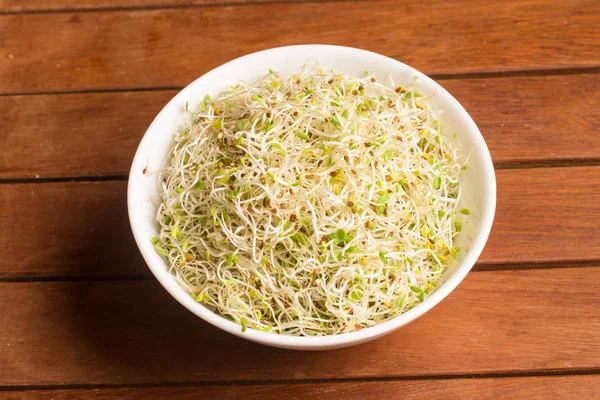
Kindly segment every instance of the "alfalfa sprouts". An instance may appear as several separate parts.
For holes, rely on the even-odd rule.
[[[252,83],[241,82],[212,99],[208,96],[196,107],[186,106],[189,121],[185,129],[176,135],[170,158],[160,176],[162,202],[157,213],[160,235],[152,239],[158,252],[166,258],[171,274],[190,295],[214,312],[247,328],[290,335],[333,335],[369,327],[407,311],[431,294],[459,250],[453,242],[463,223],[458,218],[457,202],[460,196],[459,173],[464,164],[457,143],[442,131],[438,118],[414,83],[404,87],[387,87],[368,74],[361,78],[348,78],[309,62],[297,73],[285,76],[272,71]]]

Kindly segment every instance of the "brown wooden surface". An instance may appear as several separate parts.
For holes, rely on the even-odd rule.
[[[163,91],[21,96],[0,97],[0,109],[7,111],[0,115],[0,148],[8,148],[12,151],[0,154],[0,178],[18,178],[126,175],[140,139],[156,114],[177,91]],[[482,79],[453,79],[440,81],[470,112],[485,137],[496,165],[500,167],[522,163],[548,163],[567,160],[600,161],[600,112],[600,74]],[[65,132],[75,132],[65,140]],[[105,148],[111,151],[98,151]]]
[[[296,3],[225,7],[156,10],[8,15],[1,17],[0,32],[3,42],[0,52],[0,93],[181,86],[207,71],[235,57],[270,47],[300,43],[340,44],[369,49],[401,60],[429,74],[451,74],[472,72],[590,67],[600,66],[598,54],[600,3],[594,0],[553,1],[523,0],[518,2],[508,1],[462,3],[449,1],[401,3],[393,1],[334,3]],[[51,36],[60,46],[39,45],[47,42]]]
[[[0,277],[66,276],[149,275],[149,271],[137,249],[128,222],[126,204],[126,182],[95,182],[85,183],[18,184],[0,186],[0,248],[5,249],[0,260]]]
[[[135,151],[145,131],[161,108],[175,95],[175,91],[153,91],[149,92],[106,93],[0,97],[0,109],[7,111],[0,115],[0,148],[11,148],[10,152],[0,153],[0,178],[18,178],[123,175],[128,174]],[[74,133],[65,141],[65,131]],[[104,148],[111,151],[98,151]]]
[[[594,399],[600,397],[600,222],[600,2],[593,0],[487,0],[483,1],[279,0],[0,0],[0,399],[140,398],[283,398]],[[481,128],[497,168],[498,206],[491,237],[475,269],[448,298],[417,321],[377,341],[347,349],[313,353],[285,351],[257,345],[218,331],[183,308],[152,278],[134,244],[127,219],[125,180],[136,145],[158,110],[182,87],[208,70],[238,56],[270,47],[304,43],[325,43],[360,47],[399,59],[438,79],[466,108]]]
[[[155,281],[0,283],[0,331],[3,337],[0,364],[0,385],[183,383],[198,382],[364,378],[369,377],[420,377],[436,375],[561,371],[600,370],[600,349],[596,332],[600,331],[598,308],[600,301],[600,267],[582,268],[474,272],[442,303],[413,323],[383,338],[357,347],[332,351],[312,352],[286,351],[249,343],[210,326],[182,307]]]
[[[5,249],[0,260],[0,277],[69,276],[129,276],[150,275],[132,239],[126,212],[126,182],[75,182],[4,184],[0,193],[0,248]],[[498,194],[496,218],[489,241],[479,261],[479,267],[497,264],[530,264],[591,261],[600,259],[600,227],[597,217],[600,213],[600,167],[505,170],[497,171]]]
[[[0,400],[32,400],[43,399],[64,400],[76,398],[80,400],[94,399],[151,400],[170,398],[186,400],[201,400],[237,398],[262,400],[301,399],[312,398],[332,400],[339,399],[358,398],[366,400],[391,399],[420,400],[424,398],[436,400],[527,399],[560,400],[570,399],[585,400],[597,400],[600,377],[596,375],[577,376],[497,378],[493,379],[461,379],[365,382],[290,384],[264,385],[220,386],[157,388],[97,389],[61,390],[35,390],[24,392],[0,392]]]

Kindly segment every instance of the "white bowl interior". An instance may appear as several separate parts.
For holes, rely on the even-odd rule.
[[[345,47],[321,45],[304,45],[271,49],[241,57],[211,71],[190,84],[174,97],[157,116],[142,139],[133,161],[128,184],[128,206],[130,222],[136,242],[147,264],[160,283],[184,306],[208,322],[226,331],[252,341],[277,347],[310,350],[344,347],[370,340],[392,331],[415,319],[430,309],[452,291],[470,270],[482,250],[490,231],[495,210],[496,188],[494,170],[488,149],[476,125],[458,102],[438,84],[423,74],[400,62],[372,52]],[[295,337],[262,332],[249,329],[242,334],[240,326],[213,313],[191,298],[175,281],[167,271],[166,262],[155,252],[150,239],[158,234],[155,214],[160,201],[157,182],[158,172],[168,156],[175,132],[182,129],[185,119],[184,112],[186,101],[191,105],[199,104],[207,93],[214,97],[228,85],[244,80],[251,82],[271,69],[284,74],[295,72],[308,60],[317,60],[324,69],[330,69],[347,76],[362,77],[366,71],[376,76],[378,81],[388,83],[391,79],[395,85],[406,85],[417,78],[420,89],[434,110],[444,110],[439,120],[446,134],[456,134],[465,155],[470,155],[468,167],[461,175],[462,194],[459,206],[470,208],[471,214],[463,223],[463,229],[457,238],[457,244],[462,248],[458,261],[445,278],[445,282],[424,302],[405,313],[381,324],[352,333],[321,337]],[[147,166],[148,174],[142,173]]]

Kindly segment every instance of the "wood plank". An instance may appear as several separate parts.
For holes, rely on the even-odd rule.
[[[135,281],[0,283],[0,325],[2,353],[0,360],[0,386],[105,384],[128,385],[155,383],[164,384],[245,381],[365,378],[374,377],[425,377],[433,375],[472,374],[597,370],[600,365],[600,350],[595,332],[600,332],[598,305],[600,301],[600,267],[507,271],[486,271],[471,273],[449,298],[415,322],[385,337],[370,343],[346,349],[318,352],[285,351],[250,343],[211,327],[179,305],[155,281]]]
[[[475,120],[487,143],[495,163],[502,166],[512,163],[529,162],[553,162],[567,160],[574,162],[600,158],[600,135],[597,130],[600,123],[600,115],[596,110],[600,109],[600,75],[587,74],[583,75],[573,75],[462,80],[458,79],[446,80],[439,82],[457,98]]]
[[[161,108],[175,95],[175,91],[107,93],[0,97],[0,109],[6,111],[0,114],[0,148],[11,149],[0,154],[0,178],[17,178],[86,176],[127,175],[137,147],[145,131]]]
[[[136,276],[149,273],[133,241],[128,223],[126,207],[126,182],[115,181],[111,182],[76,182],[20,184],[5,184],[0,186],[0,248],[4,249],[0,262],[0,277],[71,276]],[[479,261],[479,266],[501,264],[567,263],[600,260],[600,227],[597,222],[600,209],[600,167],[573,167],[565,168],[511,170],[497,170],[498,191],[497,214],[489,241]]]
[[[537,399],[554,400],[576,399],[581,400],[596,399],[600,385],[600,375],[584,375],[579,376],[529,377],[473,379],[421,380],[370,382],[319,383],[297,384],[210,386],[200,387],[170,387],[98,389],[56,390],[43,390],[0,392],[0,400],[32,400],[43,399],[64,400],[76,398],[80,400],[95,399],[149,400],[169,398],[175,398],[183,400],[212,399],[255,399],[268,400],[317,398],[330,400],[341,399],[395,399],[401,394],[401,398],[407,400],[422,400],[425,392],[428,400],[463,400],[498,399]]]
[[[54,275],[58,276],[145,275],[149,272],[134,242],[128,222],[126,205],[125,182],[100,182],[96,183],[70,183],[10,185],[0,186],[0,246],[3,250],[3,255],[0,259],[0,276],[19,276]]]
[[[21,0],[0,0],[0,12],[8,12],[12,13],[23,12],[58,11],[67,10],[72,11],[76,10],[117,9],[138,8],[177,7],[215,5],[248,4],[275,2],[277,0],[83,0],[29,0],[25,1]],[[301,2],[306,0],[295,0]]]
[[[19,178],[126,175],[140,139],[154,117],[177,91],[152,91],[147,92],[90,93],[84,94],[17,96],[0,97],[0,109],[6,111],[0,114],[0,148],[11,149],[0,154],[0,178]],[[582,161],[600,159],[600,137],[597,133],[600,118],[600,74],[482,79],[453,79],[440,82],[468,109],[478,124],[487,142],[494,160],[499,165],[523,162],[555,162],[563,160]]]
[[[389,1],[351,2],[341,7],[336,3],[301,4],[294,3],[242,6],[193,8],[182,12],[178,9],[46,14],[6,15],[0,18],[0,36],[4,40],[0,52],[0,93],[63,91],[87,89],[139,88],[183,86],[205,72],[231,59],[253,51],[301,42],[345,45],[369,49],[401,60],[429,74],[467,73],[489,71],[548,69],[599,66],[598,54],[600,2],[590,0],[565,1],[559,0],[524,0],[517,3],[504,0],[481,2],[465,7],[460,1],[403,2]],[[49,36],[60,42],[61,46],[40,46]]]
[[[600,167],[561,168],[509,170],[496,171],[498,192],[496,216],[489,241],[480,259],[481,264],[499,264],[588,261],[600,259],[600,226],[597,219],[600,214],[600,186],[596,184],[600,179]]]

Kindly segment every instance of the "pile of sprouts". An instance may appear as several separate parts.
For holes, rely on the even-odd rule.
[[[186,106],[188,124],[176,137],[169,159],[160,174],[162,202],[158,210],[159,236],[152,239],[157,252],[166,258],[171,274],[196,301],[242,327],[288,335],[319,336],[349,332],[372,326],[407,311],[426,299],[439,284],[442,274],[459,252],[452,241],[461,229],[460,213],[469,214],[469,209],[456,209],[460,193],[459,174],[464,165],[456,141],[442,133],[437,116],[413,83],[407,87],[390,87],[379,83],[368,73],[361,79],[347,78],[309,62],[297,73],[284,76],[272,71],[252,83],[243,82],[229,87],[216,98],[206,97],[197,107]]]

